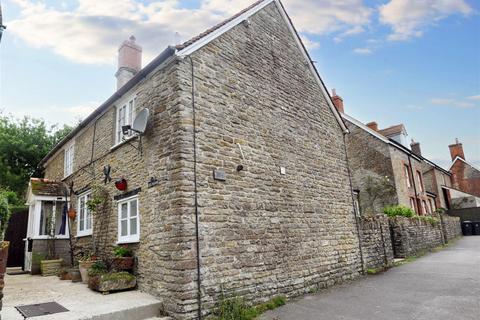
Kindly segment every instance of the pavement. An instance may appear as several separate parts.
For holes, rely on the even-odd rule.
[[[2,310],[1,315],[1,320],[24,320],[23,316],[14,308],[16,306],[49,302],[56,302],[69,310],[69,312],[31,318],[37,320],[85,320],[89,319],[100,320],[135,320],[151,318],[156,316],[160,313],[161,302],[151,295],[135,290],[102,295],[89,289],[86,284],[62,281],[55,277],[30,276],[32,275],[6,275]]]
[[[471,236],[462,238],[452,245],[437,252],[431,253],[412,262],[391,269],[384,273],[364,277],[356,281],[331,288],[290,302],[286,305],[261,316],[259,320],[399,320],[480,320],[480,236]]]

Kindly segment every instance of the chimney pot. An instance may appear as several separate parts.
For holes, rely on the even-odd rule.
[[[142,48],[136,44],[136,39],[132,34],[129,39],[123,42],[118,51],[118,70],[115,75],[117,79],[117,90],[121,88],[124,85],[131,79],[140,71],[142,63]]]
[[[412,152],[417,155],[421,156],[422,154],[421,155],[421,150],[420,143],[419,142],[415,142],[412,138],[411,146],[410,144]]]
[[[462,143],[460,143],[458,138],[456,138],[455,143],[456,144],[450,145],[449,146],[450,152],[452,161],[456,159],[458,157],[463,158],[461,159],[465,160],[465,157]]]
[[[378,123],[376,122],[370,122],[366,124],[367,126],[368,127],[373,130],[376,131],[378,131]]]
[[[344,109],[343,100],[341,97],[336,94],[336,90],[334,89],[332,89],[332,100],[334,105],[337,109],[339,112],[344,113]]]

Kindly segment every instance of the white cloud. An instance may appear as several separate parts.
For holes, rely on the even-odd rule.
[[[466,98],[470,100],[480,101],[480,95],[476,95],[472,96]]]
[[[476,106],[475,103],[470,102],[466,101],[462,101],[461,99],[441,98],[433,98],[429,100],[432,105],[443,106],[445,106],[464,109],[472,108]]]
[[[182,40],[186,40],[250,5],[254,0],[202,0],[198,8],[183,8],[181,0],[155,0],[144,2],[129,0],[79,0],[73,8],[69,2],[68,11],[65,2],[59,2],[57,6],[51,6],[40,0],[10,0],[20,7],[20,17],[8,23],[10,32],[34,47],[48,49],[61,56],[75,62],[87,64],[114,64],[118,45],[133,33],[144,49],[144,61],[147,62],[162,51],[166,46],[175,42],[175,32],[180,33]],[[338,32],[345,36],[356,34],[364,31],[363,26],[369,23],[371,14],[373,10],[364,5],[362,0],[345,0],[341,1],[319,0],[285,0],[284,3],[298,30],[304,35],[305,43],[309,48],[318,48],[318,43],[313,40],[313,36],[334,32]]]
[[[450,15],[459,13],[465,15],[472,13],[472,8],[463,0],[392,0],[386,4],[381,5],[379,9],[380,21],[384,24],[389,25],[393,31],[387,38],[393,41],[406,40],[415,37],[421,37],[425,28]]]
[[[362,55],[368,55],[372,53],[373,52],[372,49],[368,48],[355,48],[353,51],[354,53]]]
[[[306,48],[310,50],[314,49],[318,49],[320,47],[320,43],[316,41],[312,40],[308,37],[304,35],[301,35],[301,39]]]

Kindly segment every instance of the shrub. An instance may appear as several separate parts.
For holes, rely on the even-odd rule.
[[[6,231],[7,224],[9,220],[10,214],[10,209],[8,203],[8,197],[0,193],[0,238],[3,240],[5,229]]]
[[[410,218],[415,216],[415,212],[410,208],[404,206],[398,205],[394,206],[384,207],[384,213],[388,216],[390,217],[401,216]]]
[[[104,274],[108,272],[108,269],[104,261],[100,260],[96,260],[88,270],[88,275],[90,276],[94,276]]]
[[[114,248],[113,253],[115,257],[130,257],[132,256],[132,252],[128,247],[124,246],[118,246]]]
[[[254,319],[261,314],[269,310],[272,310],[276,308],[286,304],[286,298],[282,296],[278,296],[266,302],[256,306],[249,306],[240,298],[222,299],[214,312],[214,316],[213,320],[250,320]]]

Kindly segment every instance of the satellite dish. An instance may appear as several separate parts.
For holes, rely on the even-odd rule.
[[[145,108],[137,115],[132,125],[131,130],[140,134],[144,133],[146,128],[147,123],[149,116],[149,109]]]

